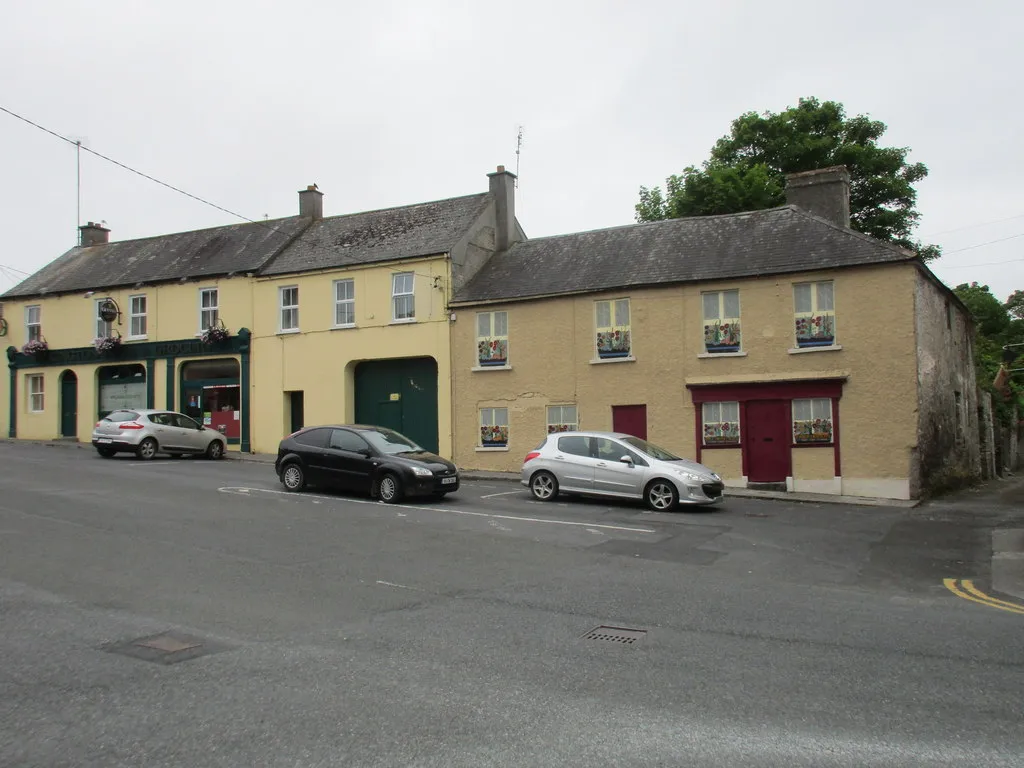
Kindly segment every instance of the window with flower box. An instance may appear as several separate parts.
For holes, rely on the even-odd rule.
[[[741,346],[739,290],[727,290],[726,291],[706,292],[702,294],[704,339],[705,352],[709,354],[718,354],[740,352]]]
[[[30,305],[25,308],[26,326],[26,341],[31,342],[35,341],[37,342],[42,340],[41,322],[41,305]]]
[[[94,307],[95,319],[95,338],[99,339],[112,337],[113,333],[113,322],[102,317],[101,309],[108,303],[109,299],[104,298],[100,300],[95,301]]]
[[[828,444],[832,442],[833,434],[832,401],[828,398],[808,398],[806,399],[793,399],[792,404],[792,411],[794,443],[799,444]]]
[[[595,302],[596,346],[599,359],[605,359],[628,358],[632,356],[630,322],[630,303],[628,299],[622,299],[599,301]]]
[[[501,366],[508,366],[508,321],[507,312],[502,311],[477,313],[477,335],[478,365],[482,367]]]
[[[723,445],[739,445],[740,437],[739,402],[705,402],[702,406],[703,442],[704,446]]]
[[[509,437],[508,408],[481,408],[480,413],[480,445],[485,448],[492,447],[507,447]]]
[[[44,390],[44,375],[33,374],[27,377],[28,408],[30,412],[43,412],[45,403]]]
[[[200,303],[199,332],[201,333],[218,325],[219,315],[219,297],[217,288],[205,288],[200,290]]]
[[[834,289],[832,281],[794,284],[795,334],[798,348],[809,348],[835,345],[835,328]]]
[[[548,434],[560,432],[574,431],[578,429],[577,405],[556,405],[547,407],[547,430]]]

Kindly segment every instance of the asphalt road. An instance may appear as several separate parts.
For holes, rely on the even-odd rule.
[[[805,766],[1019,766],[1024,764],[1024,615],[957,598],[942,578],[971,578],[986,588],[992,526],[1020,512],[999,507],[969,516],[953,502],[912,510],[731,499],[715,510],[653,515],[633,505],[580,501],[540,505],[512,483],[469,482],[445,501],[391,506],[329,493],[286,494],[265,464],[235,461],[100,459],[90,450],[1,443],[0,459],[0,766]],[[632,644],[585,637],[601,624],[638,631]]]

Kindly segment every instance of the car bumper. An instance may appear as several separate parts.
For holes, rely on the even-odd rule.
[[[94,437],[92,440],[92,446],[99,448],[104,448],[117,451],[135,451],[138,446],[134,443],[127,442],[123,440],[105,437]]]
[[[443,483],[444,477],[434,477],[416,477],[414,480],[410,481],[405,489],[406,494],[412,496],[428,496],[443,493],[448,493],[459,490],[460,485],[460,478],[454,475],[454,482]]]
[[[683,484],[679,485],[680,504],[701,505],[712,505],[721,503],[724,497],[724,482],[707,482],[694,485]]]

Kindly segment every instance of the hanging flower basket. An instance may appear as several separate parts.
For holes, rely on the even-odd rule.
[[[113,356],[117,354],[121,348],[122,340],[119,332],[115,331],[116,335],[108,337],[99,337],[94,340],[94,347],[97,353],[102,355]]]
[[[46,358],[48,354],[48,345],[45,339],[28,341],[22,348],[22,353],[33,357],[38,360],[42,360]]]
[[[229,330],[224,326],[222,322],[218,320],[218,324],[210,327],[203,332],[201,340],[204,344],[212,345],[219,344],[226,342],[230,339],[231,334]]]

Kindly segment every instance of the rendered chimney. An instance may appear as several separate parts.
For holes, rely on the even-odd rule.
[[[315,183],[298,192],[300,198],[299,215],[317,220],[323,218],[323,193],[319,191]]]
[[[496,250],[503,251],[518,239],[515,220],[515,175],[507,171],[503,165],[498,165],[495,173],[489,173],[489,190],[495,201],[496,226],[495,230]]]
[[[81,246],[87,247],[109,243],[109,234],[110,230],[97,223],[89,221],[86,225],[79,225]]]
[[[787,203],[797,206],[844,228],[850,228],[850,176],[845,166],[834,166],[826,168],[786,175],[786,195]]]

